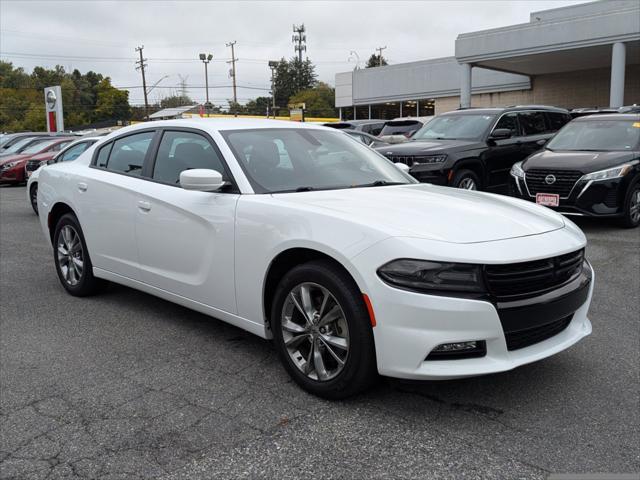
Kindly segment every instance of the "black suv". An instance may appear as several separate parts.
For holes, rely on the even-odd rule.
[[[475,189],[507,193],[512,165],[538,150],[563,126],[572,119],[567,110],[553,107],[541,106],[516,106],[503,108],[474,108],[454,111],[436,116],[415,134],[409,142],[377,148],[377,150],[392,161],[404,163],[410,167],[410,172],[418,181],[469,189]]]

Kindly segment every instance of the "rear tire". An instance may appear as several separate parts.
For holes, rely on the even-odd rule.
[[[92,265],[82,230],[75,215],[69,213],[62,216],[56,226],[53,239],[53,247],[54,260],[57,274],[62,285],[71,295],[80,297],[92,295],[98,292],[103,283],[100,279],[95,278],[92,271]]]
[[[467,169],[457,171],[453,179],[452,184],[453,187],[462,189],[471,190],[479,190],[481,186],[480,185],[480,180],[475,172]]]
[[[30,188],[29,196],[31,204],[32,207],[36,215],[39,215],[38,209],[37,198],[37,194],[38,186],[37,182],[34,182]]]
[[[284,276],[276,290],[271,313],[271,323],[276,349],[285,368],[297,384],[310,393],[328,399],[343,399],[364,391],[371,386],[377,377],[377,369],[373,333],[368,312],[361,293],[352,278],[343,270],[332,262],[321,260],[306,263],[295,267]]]
[[[622,221],[622,225],[627,228],[634,228],[640,226],[640,178],[637,178],[632,182],[627,191],[624,202],[624,206]]]

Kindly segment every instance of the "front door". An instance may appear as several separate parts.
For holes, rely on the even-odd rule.
[[[140,190],[136,216],[137,241],[143,282],[186,298],[231,313],[236,313],[234,258],[234,234],[235,212],[239,195],[232,192],[206,192],[185,190],[180,187],[179,176],[182,171],[195,168],[204,168],[218,170],[225,179],[229,179],[221,154],[209,138],[193,130],[165,130],[162,136],[150,175],[152,179]]]

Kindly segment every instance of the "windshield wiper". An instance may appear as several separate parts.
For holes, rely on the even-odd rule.
[[[386,186],[399,185],[405,185],[408,183],[404,182],[396,182],[384,180],[377,180],[371,183],[352,186],[354,187],[351,188],[370,187]]]

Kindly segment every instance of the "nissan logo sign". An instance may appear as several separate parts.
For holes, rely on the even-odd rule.
[[[550,174],[545,177],[545,183],[549,185],[555,184],[556,178],[554,175]]]
[[[49,108],[49,109],[53,110],[56,104],[57,98],[53,90],[49,90],[46,95],[46,102]]]

